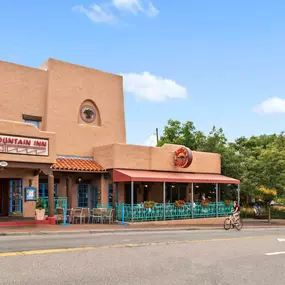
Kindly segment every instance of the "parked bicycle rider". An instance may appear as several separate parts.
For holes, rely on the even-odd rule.
[[[233,223],[237,223],[235,222],[239,219],[240,209],[240,208],[237,202],[235,200],[234,202],[233,209],[232,214],[233,212]]]

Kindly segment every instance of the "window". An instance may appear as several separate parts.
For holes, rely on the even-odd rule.
[[[89,185],[87,184],[79,184],[78,187],[78,207],[83,208],[87,208],[88,206],[88,193]]]
[[[39,198],[43,198],[48,197],[48,183],[39,183]],[[57,184],[54,184],[54,197],[56,196],[57,192]]]
[[[108,187],[108,206],[111,207],[112,207],[113,203],[113,184],[109,184]]]
[[[10,196],[10,212],[17,212],[22,213],[22,199],[23,201],[22,194],[22,180],[10,180]]]
[[[39,127],[39,121],[31,120],[24,120],[25,124],[26,123],[34,124],[38,129]]]

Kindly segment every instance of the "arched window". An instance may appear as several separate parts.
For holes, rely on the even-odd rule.
[[[101,126],[101,118],[99,110],[96,105],[93,101],[88,99],[89,100],[85,100],[81,105],[79,111],[78,122],[97,126]]]

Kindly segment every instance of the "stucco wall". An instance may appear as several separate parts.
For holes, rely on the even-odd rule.
[[[37,69],[27,67],[2,61],[0,61],[0,119],[16,121],[22,122],[23,120],[22,115],[25,114],[44,117],[45,111],[45,106],[47,90],[47,72]],[[41,123],[39,128],[42,128]]]
[[[184,172],[206,173],[221,174],[221,158],[219,154],[198,152],[193,152],[193,161],[189,168],[185,168],[185,169],[175,166],[174,161],[174,152],[180,147],[177,145],[165,145],[162,147],[153,147],[119,144],[114,144],[110,145],[104,146],[94,148],[94,159],[106,169],[129,169],[148,170],[161,171]]]
[[[124,110],[123,87],[121,76],[111,74],[51,59],[47,62],[48,72],[48,92],[46,108],[46,129],[57,133],[57,153],[65,155],[92,155],[92,147],[116,142],[125,144],[126,140]],[[86,100],[92,100],[98,108],[101,119],[101,127],[78,122],[78,116],[81,104]]]

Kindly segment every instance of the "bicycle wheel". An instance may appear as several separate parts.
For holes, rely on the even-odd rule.
[[[231,227],[231,223],[232,225],[230,218],[226,218],[224,222],[224,228],[225,230],[229,230]]]
[[[236,225],[235,226],[238,231],[240,231],[242,228],[243,227],[243,223],[242,219],[239,219],[236,221]]]

